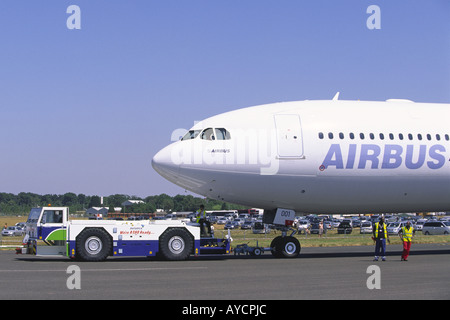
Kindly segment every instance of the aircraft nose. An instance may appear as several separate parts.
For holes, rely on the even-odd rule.
[[[174,182],[178,179],[179,169],[179,165],[174,163],[172,159],[172,146],[169,145],[161,150],[153,157],[152,162],[152,167],[162,176],[168,180]]]

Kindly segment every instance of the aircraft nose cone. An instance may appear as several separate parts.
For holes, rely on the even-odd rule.
[[[172,147],[168,146],[161,150],[153,157],[152,162],[152,166],[156,172],[157,172],[163,177],[170,181],[175,182],[178,178],[179,169],[179,165],[175,164],[172,159]]]

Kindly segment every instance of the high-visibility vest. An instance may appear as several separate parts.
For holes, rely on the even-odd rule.
[[[375,238],[378,238],[379,227],[379,223],[375,223]],[[383,224],[384,233],[384,237],[387,238],[387,230],[386,223]]]
[[[196,222],[199,223],[200,219],[206,219],[206,211],[204,210],[200,211],[202,210],[197,210],[196,213],[197,217]]]
[[[405,226],[403,227],[402,228],[402,235],[403,241],[411,242],[411,241],[413,234],[414,229],[411,225],[409,229],[405,228],[407,227]]]

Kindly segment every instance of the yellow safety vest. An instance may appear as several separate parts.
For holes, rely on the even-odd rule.
[[[196,213],[197,217],[196,222],[199,223],[200,219],[206,219],[206,212],[204,209],[203,211],[197,210]]]
[[[375,238],[378,238],[379,227],[379,223],[375,223]],[[387,240],[387,230],[386,223],[383,224],[384,234],[384,235]]]
[[[411,225],[409,229],[405,228],[407,227],[405,226],[403,227],[402,228],[402,235],[403,241],[411,242],[411,241],[413,234],[414,229]]]

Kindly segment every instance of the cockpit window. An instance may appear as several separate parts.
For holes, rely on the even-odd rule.
[[[202,131],[200,130],[189,130],[191,131],[187,132],[185,136],[181,139],[182,141],[185,140],[195,139],[199,134]]]
[[[215,129],[216,135],[216,139],[219,140],[229,140],[231,139],[230,134],[226,129],[222,128],[217,128]]]
[[[206,128],[201,134],[201,139],[206,140],[215,140],[215,137],[213,128]]]
[[[224,128],[207,128],[202,131],[203,130],[191,130],[185,134],[185,136],[181,139],[182,141],[194,139],[198,136],[203,140],[207,140],[211,141],[218,140],[230,140],[231,138],[229,131]]]

